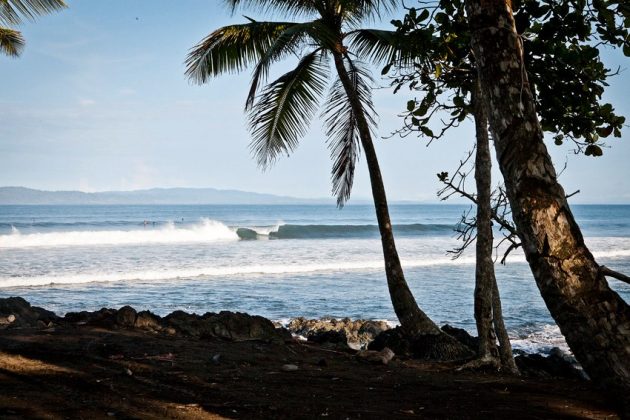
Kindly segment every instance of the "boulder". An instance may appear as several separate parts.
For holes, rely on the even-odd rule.
[[[478,351],[479,345],[479,341],[478,337],[474,337],[469,334],[466,330],[459,328],[453,327],[447,324],[441,327],[441,330],[453,337],[466,346],[475,351]]]
[[[258,316],[253,316],[248,314],[225,311],[218,313],[207,313],[201,316],[194,314],[188,314],[182,311],[176,311],[163,318],[166,325],[175,329],[178,333],[201,338],[221,338],[236,341],[258,340],[273,341],[289,339],[290,335],[282,329],[276,329],[272,322],[265,318]]]
[[[19,296],[0,299],[0,316],[5,322],[1,323],[0,328],[32,328],[45,327],[49,326],[51,322],[55,322],[60,319],[53,312],[37,307],[31,306],[29,302]]]
[[[588,379],[588,377],[581,368],[575,358],[554,347],[547,356],[539,354],[530,354],[522,352],[515,356],[515,361],[520,372],[526,376],[540,378],[560,378],[583,379]]]
[[[122,327],[130,328],[134,327],[137,317],[137,313],[135,309],[130,306],[123,306],[117,311],[116,316],[116,324]]]
[[[98,311],[92,312],[85,311],[77,312],[68,312],[62,320],[66,322],[75,324],[97,326],[107,328],[113,328],[117,323],[117,310],[107,308],[103,308]]]
[[[370,342],[379,334],[389,328],[388,324],[383,321],[359,320],[327,318],[317,319],[307,319],[300,317],[291,320],[287,328],[294,334],[306,337],[311,341],[322,343],[325,339],[330,341],[330,343],[338,343],[341,338],[340,332],[345,334],[347,345],[352,348],[357,349],[365,349]],[[325,334],[328,332],[333,332],[330,334]]]
[[[390,348],[395,354],[404,355],[418,359],[442,361],[456,361],[465,360],[474,357],[475,352],[448,334],[427,334],[410,337],[405,335],[399,326],[379,334],[368,347],[369,350],[381,351],[385,348]]]
[[[137,314],[134,325],[135,328],[152,331],[158,331],[162,329],[160,317],[148,311],[142,311]]]
[[[313,331],[308,334],[307,341],[322,345],[324,347],[332,349],[343,350],[350,350],[350,347],[348,345],[348,340],[345,331],[327,330],[320,330],[316,331]]]

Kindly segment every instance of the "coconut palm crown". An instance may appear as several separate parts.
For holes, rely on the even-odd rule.
[[[390,31],[358,28],[360,24],[394,8],[398,2],[394,0],[249,0],[231,0],[226,2],[233,8],[245,5],[267,12],[276,12],[289,18],[311,18],[304,22],[261,22],[249,18],[245,24],[227,26],[214,31],[191,50],[186,61],[188,78],[201,84],[223,73],[234,73],[253,67],[252,84],[245,104],[252,136],[251,149],[263,168],[269,167],[281,154],[290,154],[297,146],[325,97],[323,114],[328,144],[333,162],[332,175],[333,191],[340,207],[350,198],[356,161],[362,146],[368,168],[383,250],[388,288],[394,309],[404,331],[409,335],[431,335],[443,341],[456,341],[443,333],[418,306],[406,282],[395,244],[384,186],[372,138],[376,115],[371,98],[370,74],[364,62],[383,65],[394,61],[403,62],[408,58],[402,49],[397,47],[395,33]],[[294,69],[267,83],[270,66],[290,56],[300,57]],[[448,351],[450,357],[461,357],[465,351],[461,346]],[[329,84],[332,63],[335,69],[333,82]],[[439,347],[457,347],[458,343]]]
[[[0,52],[11,57],[18,57],[21,53],[25,45],[25,41],[20,31],[10,28],[21,24],[25,20],[33,21],[36,17],[53,12],[67,7],[63,0],[0,0]]]
[[[190,80],[202,84],[223,73],[234,73],[253,68],[251,87],[245,104],[252,136],[251,149],[261,167],[267,168],[281,155],[291,153],[305,134],[321,103],[326,98],[323,114],[328,142],[334,164],[332,172],[333,191],[341,207],[350,196],[355,166],[360,151],[360,125],[365,122],[370,130],[374,128],[376,114],[372,103],[370,86],[372,80],[364,62],[389,63],[399,52],[393,45],[394,33],[390,31],[358,28],[359,24],[372,20],[382,12],[391,10],[398,1],[336,0],[309,0],[287,1],[273,0],[245,1],[231,0],[226,3],[234,9],[240,6],[250,6],[263,12],[276,12],[291,19],[305,17],[313,19],[303,22],[264,22],[250,19],[244,24],[227,26],[214,31],[191,50],[186,61],[187,69],[186,73]],[[358,109],[352,106],[340,75],[329,85],[331,60],[340,60],[351,84],[351,89],[360,103]],[[301,57],[296,67],[268,84],[267,79],[271,65],[291,56]]]

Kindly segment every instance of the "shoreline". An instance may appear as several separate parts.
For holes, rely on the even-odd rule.
[[[326,340],[297,341],[285,329],[278,328],[265,318],[229,312],[196,316],[177,311],[162,318],[145,311],[138,312],[128,307],[70,314],[60,319],[44,309],[31,307],[23,298],[0,299],[0,377],[5,390],[0,395],[0,416],[4,418],[205,418],[405,418],[485,418],[489,416],[523,418],[617,418],[612,406],[587,380],[547,375],[514,377],[491,371],[457,371],[458,362],[428,362],[397,353],[386,365],[378,358],[362,357],[361,353],[339,344],[339,335],[329,334]],[[379,324],[358,326],[375,333]],[[9,326],[6,322],[11,314],[14,318]],[[320,320],[303,320],[314,324]]]

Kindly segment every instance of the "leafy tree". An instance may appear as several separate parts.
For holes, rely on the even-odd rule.
[[[11,57],[16,57],[20,55],[25,45],[25,41],[20,31],[10,28],[21,24],[25,20],[33,20],[38,16],[56,11],[67,7],[63,0],[0,0],[0,52]]]
[[[537,103],[530,87],[525,67],[523,46],[520,41],[510,3],[505,0],[466,0],[466,7],[469,18],[471,41],[499,164],[504,177],[507,194],[524,251],[542,296],[573,352],[591,378],[610,392],[622,409],[624,417],[630,416],[630,402],[627,397],[630,391],[630,306],[608,286],[604,272],[586,246],[581,231],[572,214],[543,141],[543,129],[538,119],[536,107]],[[624,2],[609,1],[597,13],[601,14],[610,7],[624,6]],[[617,27],[614,20],[610,32],[611,40],[619,39],[616,34]]]
[[[477,204],[477,215],[471,222],[464,219],[464,229],[461,234],[465,247],[477,239],[477,286],[475,290],[475,311],[480,338],[479,354],[482,360],[488,358],[491,342],[486,333],[492,321],[503,323],[497,316],[491,317],[490,307],[500,312],[500,300],[490,306],[491,300],[499,298],[497,292],[493,297],[491,283],[496,281],[489,257],[492,246],[492,231],[487,226],[491,217],[497,218],[496,209],[502,206],[501,202],[489,205],[490,193],[484,193],[490,177],[490,154],[480,157],[484,149],[479,144],[487,141],[486,125],[479,117],[482,113],[474,96],[477,80],[475,58],[470,51],[470,38],[463,0],[442,0],[434,7],[410,9],[402,21],[394,21],[399,33],[416,41],[411,42],[420,58],[412,72],[406,64],[394,68],[400,69],[394,82],[399,90],[404,84],[422,94],[421,100],[408,101],[404,128],[398,132],[404,136],[417,131],[431,140],[439,138],[450,128],[458,125],[470,114],[475,120],[477,142],[476,177],[478,196],[462,193]],[[553,133],[556,144],[561,144],[565,138],[571,139],[580,151],[596,157],[602,154],[601,139],[613,134],[618,138],[625,119],[616,115],[610,104],[600,103],[607,79],[613,74],[600,62],[598,49],[593,46],[596,42],[604,42],[619,46],[628,46],[628,36],[622,25],[610,20],[610,14],[627,14],[628,6],[618,2],[585,2],[525,0],[515,3],[517,28],[525,47],[524,54],[530,81],[536,93],[537,107],[546,131]],[[444,196],[463,192],[445,172],[439,176],[446,185]],[[504,219],[500,221],[501,229],[508,228],[509,251],[521,245],[514,239],[515,231]],[[501,344],[501,360],[511,370],[516,370],[509,349]],[[450,116],[435,133],[431,126],[435,126],[435,117],[449,111]],[[494,325],[499,341],[509,343],[503,326]],[[506,197],[501,192],[494,197]],[[495,214],[487,212],[490,207]]]
[[[371,98],[371,77],[363,61],[382,64],[395,59],[405,59],[405,55],[392,44],[393,32],[371,29],[361,29],[359,25],[394,7],[397,1],[357,0],[303,0],[290,2],[277,0],[231,1],[226,2],[234,8],[242,4],[257,7],[263,11],[274,11],[292,18],[305,17],[310,19],[303,22],[261,22],[251,19],[245,24],[227,26],[214,31],[192,49],[187,60],[187,77],[198,83],[205,83],[212,77],[228,72],[238,72],[254,66],[252,81],[246,104],[252,136],[251,149],[263,168],[269,167],[281,154],[288,154],[296,148],[325,95],[332,61],[335,80],[330,87],[323,112],[331,157],[333,161],[332,182],[338,205],[343,206],[350,196],[356,162],[362,146],[366,158],[384,254],[386,275],[391,299],[402,328],[409,335],[429,335],[450,343],[450,356],[459,357],[468,353],[456,341],[441,331],[417,305],[405,279],[395,244],[381,172],[371,135],[375,128],[375,112]],[[264,86],[271,65],[291,55],[299,56],[297,67]]]

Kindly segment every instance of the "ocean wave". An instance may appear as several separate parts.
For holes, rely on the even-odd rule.
[[[377,225],[314,225],[280,224],[275,229],[251,227],[251,228],[242,227],[237,229],[237,233],[241,239],[319,239],[342,238],[354,238],[379,237],[379,229]],[[453,232],[453,225],[443,224],[405,224],[403,225],[394,225],[393,229],[395,235],[399,237],[420,236],[430,234],[448,234]]]
[[[171,222],[157,228],[150,226],[142,229],[128,230],[93,230],[35,233],[23,234],[14,226],[10,235],[0,235],[0,248],[21,248],[71,246],[114,245],[188,243],[201,243],[225,240],[235,240],[239,239],[234,231],[220,222],[208,219],[202,219],[200,223],[183,227],[177,226]]]
[[[0,277],[0,288],[16,287],[41,286],[52,284],[77,284],[97,282],[134,281],[157,281],[179,279],[188,279],[202,277],[224,277],[248,275],[306,274],[316,272],[337,272],[361,270],[382,270],[384,265],[383,260],[374,260],[372,261],[351,261],[307,264],[285,265],[254,265],[207,267],[120,272],[113,273],[105,272],[58,274],[35,276],[10,276]],[[435,258],[431,259],[403,261],[403,266],[408,268],[428,266],[474,264],[474,258],[462,258],[455,260],[448,258]]]

